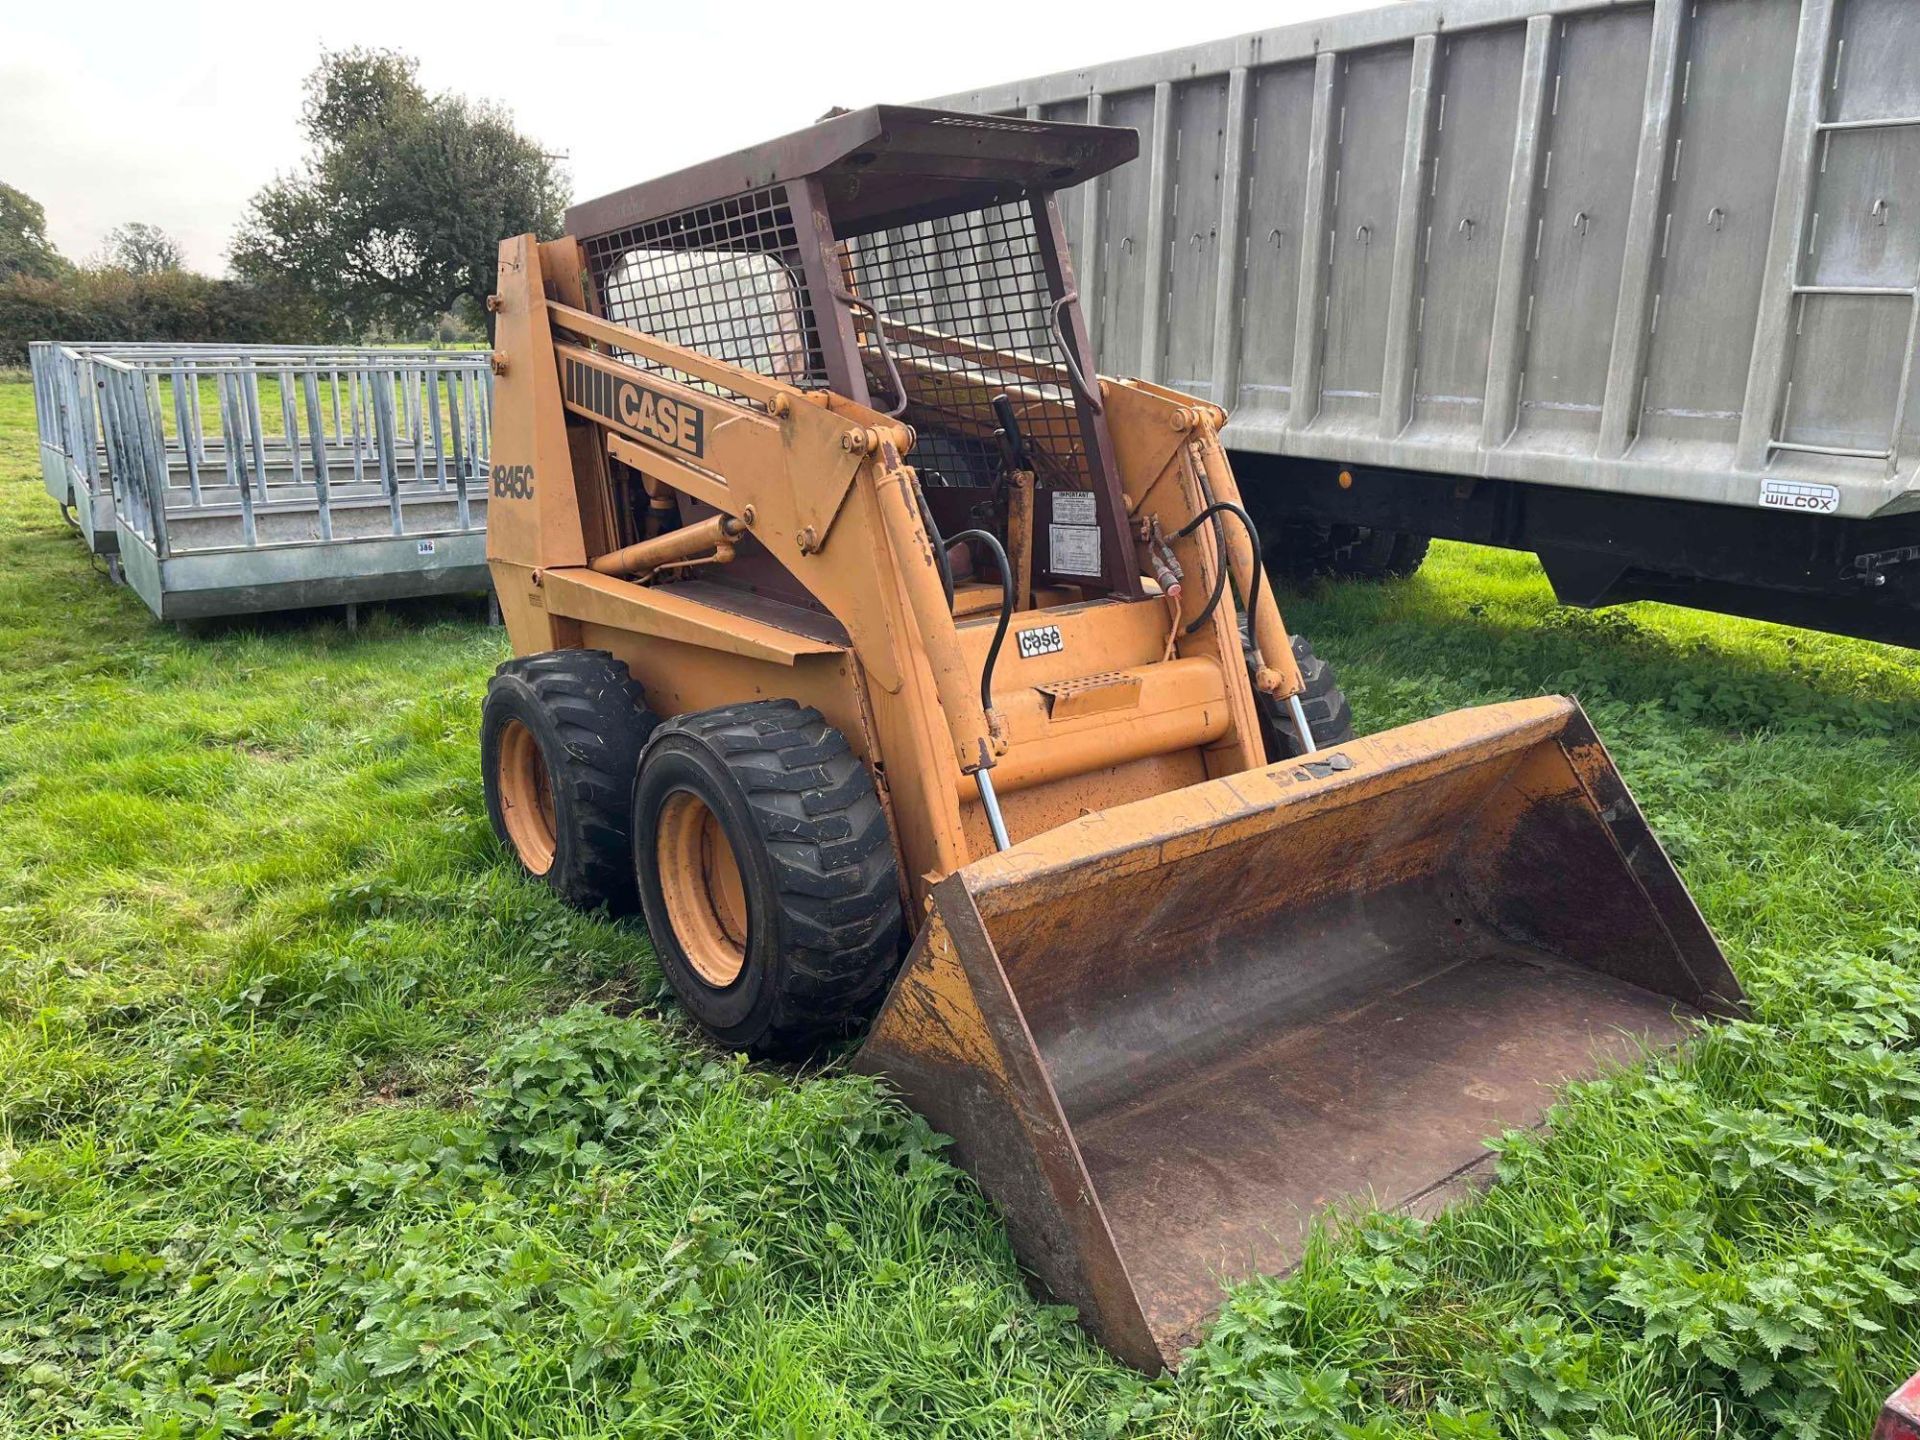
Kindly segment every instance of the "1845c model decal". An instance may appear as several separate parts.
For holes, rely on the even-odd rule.
[[[492,493],[495,499],[530,499],[534,492],[534,467],[529,464],[497,465],[492,467]]]
[[[660,444],[695,457],[704,455],[704,411],[695,405],[666,396],[634,380],[616,376],[582,361],[566,359],[564,367],[567,400],[615,423],[637,431]]]

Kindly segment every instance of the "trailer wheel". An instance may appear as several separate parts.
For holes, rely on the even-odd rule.
[[[633,794],[634,865],[642,909],[665,975],[696,1020],[722,1043],[757,1056],[795,1056],[854,1029],[870,1015],[900,958],[903,923],[897,868],[885,813],[865,766],[816,710],[774,699],[682,715],[660,725],[645,750]]]
[[[1292,648],[1305,688],[1300,698],[1317,748],[1323,749],[1355,739],[1352,710],[1329,662],[1316,655],[1306,636],[1291,635]],[[1256,689],[1255,700],[1269,763],[1298,757],[1306,751],[1287,703]],[[1247,634],[1244,617],[1242,621],[1243,643]]]
[[[569,649],[526,656],[503,663],[489,682],[480,731],[486,808],[495,833],[529,875],[543,881],[567,903],[586,910],[604,906],[618,915],[635,910],[628,803],[640,752],[655,722],[626,666],[606,652]]]
[[[1267,563],[1296,580],[1324,576],[1336,579],[1378,581],[1408,577],[1416,573],[1428,555],[1430,538],[1402,531],[1345,524],[1325,524],[1296,519],[1281,522],[1267,548]]]

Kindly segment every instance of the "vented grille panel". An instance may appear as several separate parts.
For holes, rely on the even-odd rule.
[[[828,381],[796,230],[784,187],[775,186],[702,206],[585,241],[589,269],[606,318],[690,350],[801,388],[826,388]],[[725,387],[625,353],[628,363],[728,399],[743,399]]]
[[[992,398],[1008,395],[1042,481],[1061,487],[1087,488],[1089,472],[1079,410],[1052,321],[1054,301],[1031,211],[1025,199],[969,213],[864,235],[848,242],[854,294],[877,311],[886,351],[876,342],[874,315],[859,313],[859,349],[875,407],[894,409],[905,388],[905,418],[919,433],[913,461],[924,478],[968,486],[989,483],[1000,466]]]

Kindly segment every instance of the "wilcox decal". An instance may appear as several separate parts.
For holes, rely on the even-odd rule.
[[[1767,479],[1763,481],[1758,501],[1760,507],[1805,513],[1828,514],[1837,513],[1840,503],[1839,487],[1828,484]]]
[[[634,380],[624,378],[577,360],[567,359],[564,368],[567,400],[607,420],[635,431],[668,448],[699,458],[704,452],[704,412],[700,407],[682,400],[676,400]]]

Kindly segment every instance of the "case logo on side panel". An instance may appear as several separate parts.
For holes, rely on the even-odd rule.
[[[1056,624],[1016,631],[1016,642],[1019,656],[1024,659],[1064,651],[1064,642],[1060,629]]]
[[[569,402],[612,422],[635,431],[664,446],[695,457],[704,455],[704,410],[689,402],[674,399],[638,382],[571,358],[564,365],[566,395]]]

